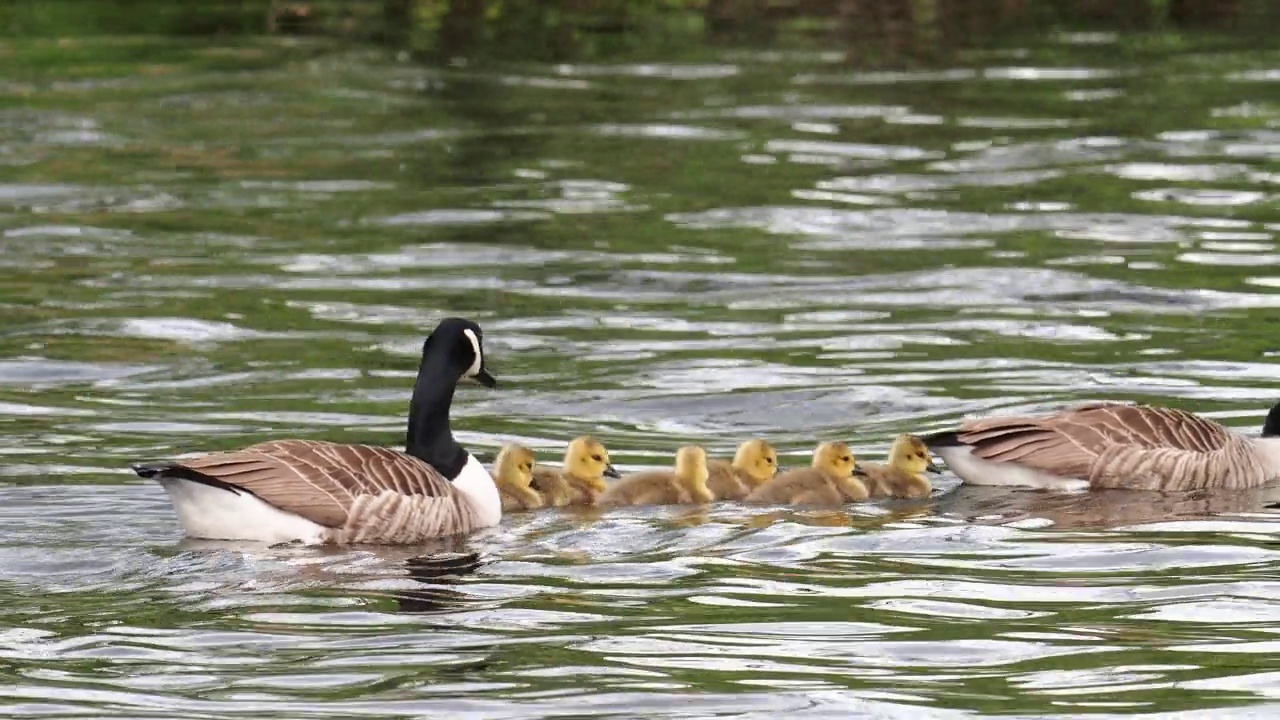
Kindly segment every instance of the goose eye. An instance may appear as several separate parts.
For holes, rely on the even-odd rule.
[[[603,461],[601,455],[597,454],[593,454],[591,457],[592,460],[596,462],[601,462]]]
[[[852,459],[848,456],[846,455],[841,457],[841,461],[846,462],[850,461]]]
[[[774,461],[772,458],[765,458],[766,465],[767,464],[768,464],[772,465]]]

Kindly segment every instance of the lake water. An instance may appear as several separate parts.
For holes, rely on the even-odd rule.
[[[482,323],[499,389],[460,391],[454,410],[460,440],[487,460],[503,441],[524,441],[552,463],[573,434],[598,434],[622,470],[664,464],[677,445],[695,441],[722,455],[747,436],[764,435],[795,465],[822,439],[848,439],[862,459],[881,460],[894,433],[940,429],[971,413],[1043,410],[1086,398],[1144,400],[1196,410],[1253,433],[1280,392],[1280,212],[1280,53],[1220,44],[1155,46],[1108,34],[1057,33],[913,70],[858,69],[837,49],[689,45],[595,62],[418,62],[344,43],[312,39],[168,39],[135,35],[0,43],[0,713],[7,717],[518,718],[552,717],[1119,718],[1242,720],[1280,715],[1280,522],[1265,491],[1242,496],[1063,495],[966,487],[944,478],[937,498],[795,513],[734,506],[523,513],[464,541],[417,549],[269,549],[183,541],[163,491],[128,472],[129,462],[289,436],[399,444],[420,340],[440,316],[461,313]]]

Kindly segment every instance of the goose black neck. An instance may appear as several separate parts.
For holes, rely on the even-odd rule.
[[[1264,423],[1261,433],[1263,437],[1275,437],[1280,436],[1280,403],[1276,403],[1269,412]]]
[[[452,481],[460,474],[467,461],[467,453],[456,441],[451,430],[450,420],[451,406],[459,376],[443,358],[427,356],[421,362],[410,405],[406,443],[406,452],[432,466]]]

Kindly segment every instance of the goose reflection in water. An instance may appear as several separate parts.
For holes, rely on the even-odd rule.
[[[1280,487],[1265,487],[1228,493],[1203,491],[1169,493],[1123,490],[1096,490],[1085,493],[1063,493],[1032,489],[967,486],[962,485],[954,492],[937,500],[937,514],[957,518],[973,524],[1002,524],[1036,522],[1062,529],[1105,529],[1193,520],[1226,519],[1235,516],[1268,512],[1266,508],[1280,500]]]
[[[363,597],[372,603],[389,599],[395,603],[389,610],[408,613],[426,613],[458,610],[481,600],[456,588],[458,581],[494,560],[468,548],[466,536],[455,536],[412,547],[374,546],[363,549],[350,546],[306,546],[294,544],[265,545],[258,543],[183,538],[175,548],[181,553],[204,554],[212,552],[237,553],[244,564],[252,568],[254,589],[281,592],[305,589],[326,594]]]

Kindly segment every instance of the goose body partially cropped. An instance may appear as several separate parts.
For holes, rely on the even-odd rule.
[[[167,492],[186,536],[193,538],[319,544],[410,544],[496,525],[502,519],[501,501],[493,479],[479,461],[456,442],[450,429],[449,414],[457,383],[467,377],[491,388],[497,383],[484,367],[481,330],[477,324],[461,318],[446,318],[426,340],[411,402],[405,452],[378,446],[292,439],[263,442],[238,450],[214,453],[187,459],[133,466],[139,476],[156,479]]]
[[[1209,489],[1241,489],[1262,486],[1280,477],[1280,402],[1269,411],[1261,437],[1248,437],[1234,432],[1221,424],[1186,411],[1152,406],[1100,401],[1040,416],[997,416],[968,420],[955,430],[926,436],[927,445],[966,483],[978,485],[1016,485],[1068,490],[1100,488],[1170,491]]]

